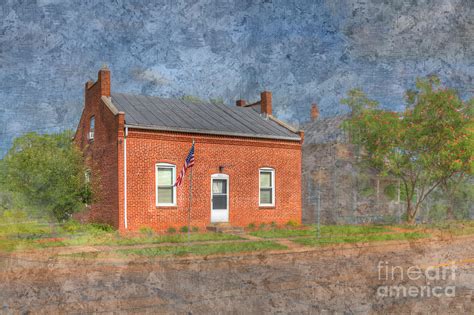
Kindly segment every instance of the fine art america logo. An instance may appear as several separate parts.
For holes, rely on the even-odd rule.
[[[456,279],[456,267],[454,264],[437,266],[431,266],[424,268],[416,265],[405,268],[400,266],[389,265],[388,261],[379,261],[378,266],[378,281],[387,284],[377,287],[377,297],[386,298],[403,298],[410,297],[414,298],[431,297],[455,297],[456,293],[456,287],[448,284],[453,283]]]

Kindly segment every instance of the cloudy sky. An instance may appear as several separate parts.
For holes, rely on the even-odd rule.
[[[281,118],[291,121],[308,120],[310,103],[318,102],[323,116],[333,116],[346,110],[339,102],[349,88],[360,87],[386,107],[398,110],[403,109],[403,92],[412,86],[416,77],[437,73],[445,84],[457,88],[464,97],[474,96],[474,0],[311,0],[291,1],[284,0],[180,1],[169,0],[157,1],[60,1],[48,0],[26,1],[0,0],[0,157],[9,148],[12,138],[28,131],[52,132],[75,127],[82,109],[84,83],[89,79],[96,80],[97,70],[106,63],[112,71],[112,90],[162,96],[194,95],[203,99],[221,98],[231,105],[239,98],[256,101],[260,91],[267,89],[274,93],[274,111]]]

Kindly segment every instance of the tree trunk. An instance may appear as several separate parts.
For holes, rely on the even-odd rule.
[[[412,225],[414,225],[416,222],[416,216],[417,208],[416,206],[414,207],[410,199],[407,199],[406,219],[407,224]]]
[[[454,210],[454,204],[452,196],[453,192],[449,185],[446,182],[442,187],[442,189],[446,197],[447,204],[446,215],[446,219],[450,220],[454,220],[455,219]]]
[[[412,225],[414,225],[416,222],[416,213],[415,209],[411,208],[408,208],[407,211],[407,224]]]

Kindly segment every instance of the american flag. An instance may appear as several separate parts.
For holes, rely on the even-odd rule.
[[[192,146],[187,156],[182,169],[174,184],[174,186],[178,187],[181,186],[182,183],[187,169],[193,167],[194,163],[194,141],[192,145]]]

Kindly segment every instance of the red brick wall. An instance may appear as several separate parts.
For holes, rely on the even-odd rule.
[[[99,71],[98,79],[96,83],[88,82],[85,87],[85,106],[75,136],[74,141],[84,153],[87,162],[92,171],[92,180],[98,191],[97,199],[88,211],[76,217],[89,221],[108,223],[118,228],[119,226],[119,202],[118,198],[119,188],[119,175],[118,171],[119,165],[118,152],[121,145],[122,127],[120,127],[120,122],[123,127],[123,115],[114,115],[106,105],[100,100],[102,96],[110,96],[110,72],[104,69]],[[88,140],[88,136],[90,119],[93,115],[95,118],[95,134],[93,142]]]
[[[187,225],[189,182],[189,170],[183,185],[177,189],[177,207],[156,207],[155,168],[156,163],[163,162],[175,164],[179,174],[194,137],[196,162],[193,171],[192,225],[202,228],[210,224],[211,202],[211,174],[219,173],[219,166],[224,166],[223,173],[229,175],[229,223],[235,226],[245,226],[251,223],[272,223],[283,224],[291,220],[301,222],[301,146],[300,142],[197,135],[129,129],[127,140],[127,170],[128,226],[129,230],[136,230],[147,225],[157,230],[164,230],[171,226],[177,228]],[[275,168],[275,208],[260,208],[258,199],[259,193],[259,170],[262,166]],[[123,192],[119,195],[120,203],[120,227],[123,228]]]

